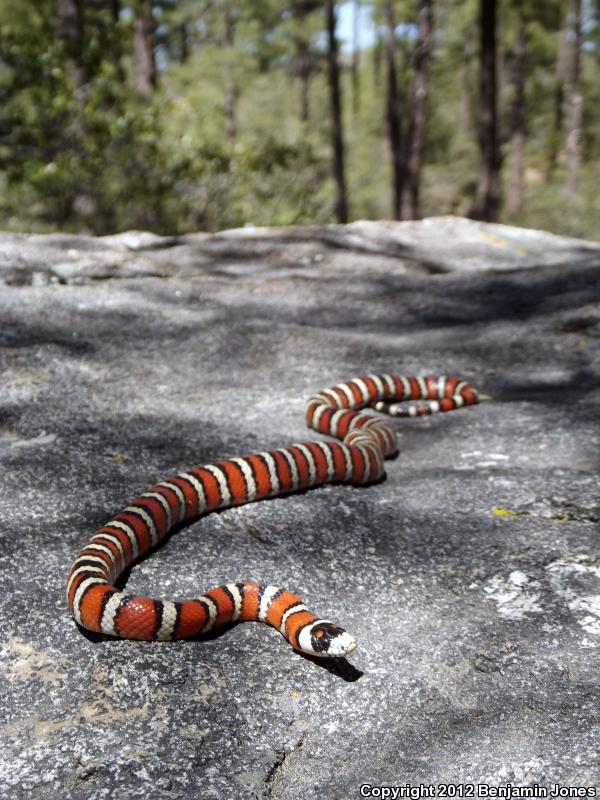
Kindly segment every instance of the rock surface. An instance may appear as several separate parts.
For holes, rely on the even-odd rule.
[[[442,217],[417,223],[357,223],[344,227],[238,231],[164,239],[136,231],[109,237],[0,235],[0,463],[0,796],[15,798],[358,798],[360,785],[452,784],[600,786],[600,573],[599,506],[600,246],[536,232]],[[334,667],[298,656],[274,630],[261,625],[241,625],[197,641],[158,644],[95,638],[79,632],[65,608],[64,580],[73,557],[91,533],[149,484],[185,467],[311,438],[303,423],[304,402],[311,392],[367,371],[463,375],[493,399],[474,408],[399,424],[401,455],[387,464],[387,480],[362,490],[338,485],[210,515],[185,528],[131,571],[127,589],[171,598],[193,596],[222,581],[255,578],[296,589],[315,611],[346,626],[360,641],[351,662]]]

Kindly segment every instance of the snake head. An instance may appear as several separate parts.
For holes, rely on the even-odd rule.
[[[319,657],[341,658],[347,656],[355,650],[357,642],[347,631],[331,622],[323,620],[318,620],[302,630],[299,637],[299,649],[308,654]]]

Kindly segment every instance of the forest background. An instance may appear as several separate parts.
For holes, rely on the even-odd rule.
[[[598,238],[600,167],[600,0],[356,0],[349,2],[302,0],[0,0],[0,228],[16,231],[82,231],[102,234],[134,228],[166,234],[252,225],[291,225],[456,214],[538,228],[575,236]]]

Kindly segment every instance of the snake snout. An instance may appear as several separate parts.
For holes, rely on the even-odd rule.
[[[310,633],[310,645],[314,655],[337,658],[346,656],[353,652],[357,646],[356,640],[344,629],[330,622],[317,622],[312,627]]]
[[[328,651],[327,655],[331,657],[344,657],[349,655],[357,648],[357,641],[346,631],[342,631],[339,635],[332,640]]]

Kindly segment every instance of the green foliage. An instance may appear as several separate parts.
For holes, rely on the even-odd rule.
[[[118,69],[107,45],[109,39],[98,18],[83,54],[84,70],[90,77],[83,86],[74,86],[69,78],[68,61],[63,42],[57,37],[52,16],[53,5],[26,2],[17,5],[2,4],[2,62],[5,68],[1,76],[0,91],[3,101],[0,111],[0,163],[5,189],[0,200],[0,211],[12,228],[21,224],[43,228],[88,228],[97,232],[106,232],[121,226],[148,223],[151,227],[164,224],[166,179],[170,181],[157,136],[158,109],[142,107],[135,103],[119,81]]]
[[[330,222],[334,220],[334,187],[331,179],[329,107],[325,73],[322,3],[311,0],[244,0],[157,0],[154,6],[159,87],[151,97],[140,97],[134,88],[133,3],[123,2],[116,20],[112,4],[83,0],[85,35],[79,45],[61,31],[57,0],[0,0],[0,226],[17,230],[82,230],[100,233],[138,227],[164,233],[254,225]],[[524,0],[528,34],[526,95],[528,138],[525,211],[516,219],[505,214],[502,220],[584,236],[597,236],[600,123],[599,65],[595,20],[588,19],[583,75],[584,102],[583,169],[580,196],[574,205],[564,197],[564,131],[558,131],[558,166],[549,180],[546,169],[555,98],[558,33],[570,6],[567,0]],[[477,0],[441,0],[435,4],[436,30],[422,189],[424,214],[468,213],[475,193],[478,167],[477,134]],[[385,62],[376,67],[377,43],[360,53],[358,96],[353,98],[349,54],[342,51],[344,115],[351,217],[355,218],[387,217],[390,213],[390,172],[385,123]],[[416,1],[396,0],[399,72],[404,123],[409,122]],[[501,4],[501,58],[504,159],[509,164],[508,140],[511,62],[516,30],[515,3]],[[298,49],[301,39],[308,46],[310,119],[302,123]],[[383,1],[363,3],[381,24],[384,19]],[[235,116],[234,131],[226,135],[228,114]]]

